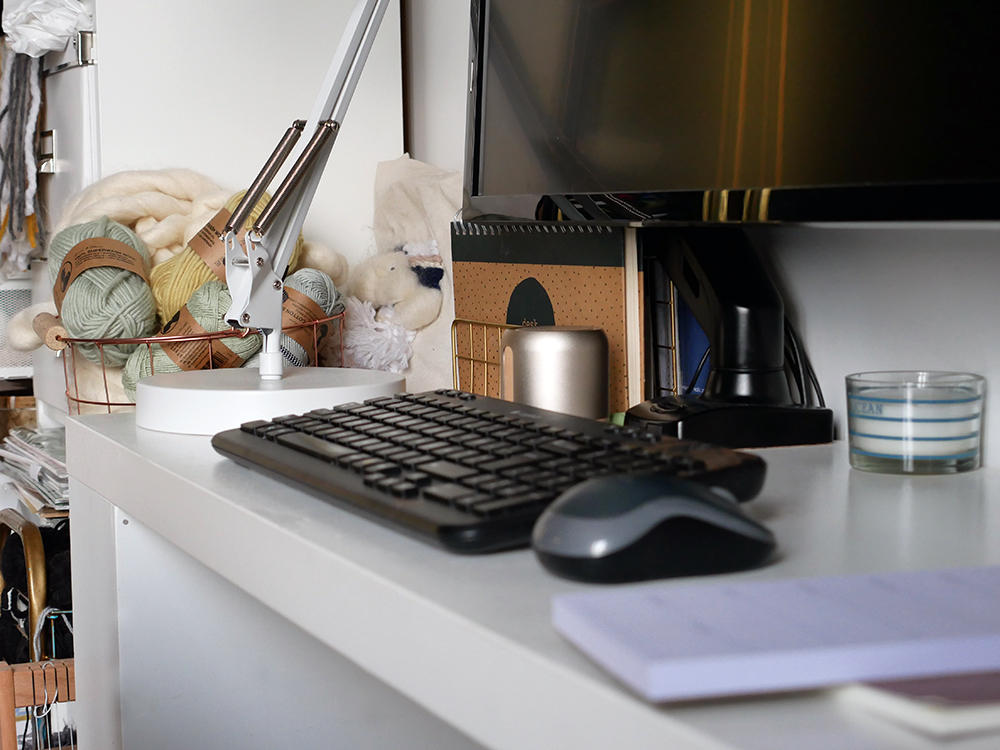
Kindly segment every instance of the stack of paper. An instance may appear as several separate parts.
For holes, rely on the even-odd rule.
[[[14,428],[3,441],[0,451],[0,471],[11,479],[22,499],[32,512],[42,515],[65,512],[68,508],[69,488],[68,476],[65,463],[65,432],[63,428],[42,429],[24,428]]]
[[[1000,567],[994,567],[755,582],[690,585],[641,585],[557,597],[553,603],[553,621],[557,630],[607,670],[648,700],[663,701],[825,687],[849,682],[898,679],[1000,669]]]

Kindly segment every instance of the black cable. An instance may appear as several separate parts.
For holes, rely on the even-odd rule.
[[[704,352],[693,376],[690,380],[688,385],[683,395],[691,395],[703,368],[707,361],[710,353],[710,345]]]
[[[817,397],[818,406],[826,408],[825,400],[817,377],[811,363],[803,351],[803,354],[805,365],[809,378]]]
[[[798,337],[790,321],[786,317],[784,321],[784,327],[786,342],[792,349],[794,353],[794,365],[793,374],[800,391],[802,405],[811,405],[811,400],[806,379],[806,375],[802,360],[803,353],[798,341]]]
[[[786,343],[785,350],[786,368],[790,373],[791,379],[795,386],[798,398],[797,404],[805,404],[806,400],[806,395],[803,382],[800,380],[798,371],[799,363],[794,348],[790,345]]]
[[[815,372],[807,355],[800,343],[796,332],[790,321],[786,317],[785,322],[786,334],[792,341],[794,345],[800,368],[804,369],[804,377],[808,377],[808,382],[811,386],[816,398],[816,404],[820,407],[825,408],[826,406],[822,390]],[[813,399],[809,398],[810,406]]]

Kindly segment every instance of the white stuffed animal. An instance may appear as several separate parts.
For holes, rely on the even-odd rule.
[[[406,245],[403,249],[373,256],[358,264],[352,272],[349,293],[360,300],[369,302],[378,309],[376,320],[383,322],[392,322],[408,330],[415,331],[433,322],[439,315],[443,300],[440,282],[443,274],[440,258],[419,251],[424,249],[417,246]]]

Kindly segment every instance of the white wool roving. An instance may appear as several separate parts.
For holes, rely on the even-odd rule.
[[[43,345],[44,341],[36,333],[32,324],[35,317],[42,312],[58,315],[54,301],[47,301],[32,305],[22,310],[12,317],[8,323],[6,331],[7,344],[16,351],[31,351]]]
[[[416,334],[388,320],[379,321],[375,320],[375,310],[371,303],[351,297],[345,297],[346,308],[344,339],[344,352],[345,366],[399,373],[405,371],[412,355],[412,343]]]
[[[96,182],[71,200],[53,231],[53,235],[67,227],[106,216],[132,229],[150,250],[151,265],[157,265],[180,252],[194,234],[226,204],[231,194],[206,177],[190,169],[164,169],[119,172]]]
[[[66,368],[68,373],[67,391],[82,402],[72,407],[72,411],[83,414],[100,413],[109,413],[108,403],[116,404],[110,411],[131,411],[134,406],[126,394],[122,384],[122,367],[105,367],[91,362],[81,356],[74,356],[73,362]]]

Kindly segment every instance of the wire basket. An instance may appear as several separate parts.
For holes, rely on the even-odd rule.
[[[453,387],[467,392],[501,399],[500,374],[500,343],[504,331],[521,327],[516,325],[491,323],[466,319],[455,319],[452,325]]]
[[[148,347],[154,375],[152,348],[154,344],[175,343],[190,343],[206,346],[208,369],[215,369],[216,353],[223,339],[238,338],[260,334],[254,329],[229,329],[215,333],[111,339],[95,339],[73,338],[61,333],[46,337],[46,342],[63,360],[68,411],[71,415],[83,413],[129,411],[134,409],[135,403],[115,399],[112,394],[119,389],[111,387],[115,376],[109,377],[109,369],[115,369],[106,363],[104,348],[113,345],[139,345]],[[311,328],[311,350],[307,347],[309,361],[321,366],[340,367],[344,360],[344,312],[336,315],[309,322],[283,328],[284,333]],[[78,348],[84,345],[97,348],[100,362],[94,362],[81,354]]]

